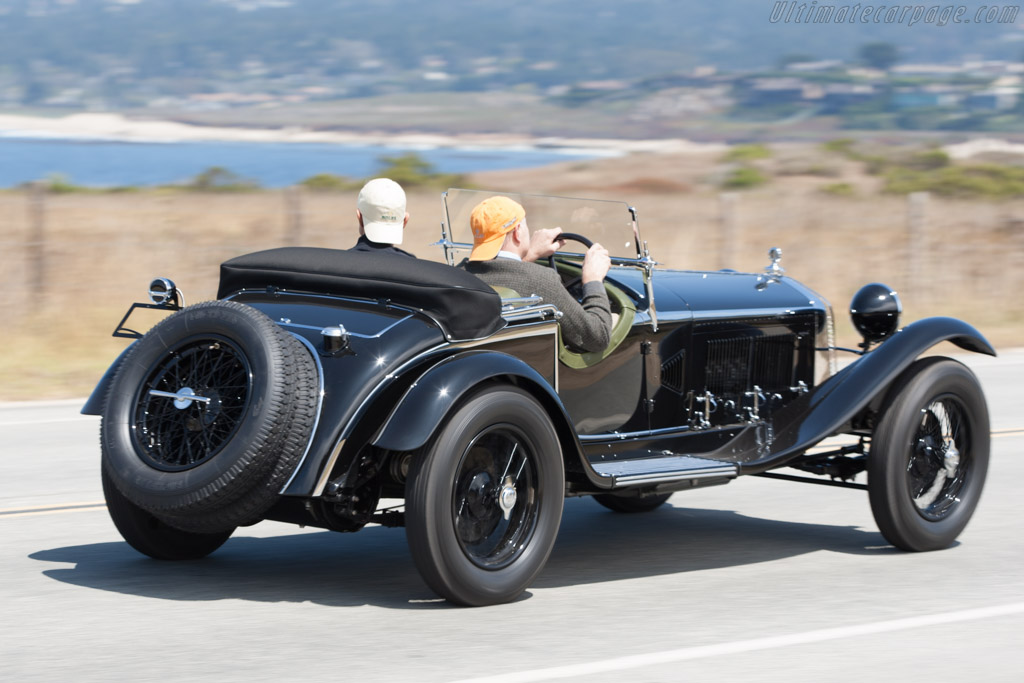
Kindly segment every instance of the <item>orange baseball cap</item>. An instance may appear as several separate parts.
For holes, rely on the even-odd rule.
[[[480,202],[472,211],[470,221],[474,239],[474,247],[469,257],[470,261],[490,260],[498,254],[504,241],[505,235],[514,229],[525,217],[525,210],[521,205],[508,197],[494,196]]]

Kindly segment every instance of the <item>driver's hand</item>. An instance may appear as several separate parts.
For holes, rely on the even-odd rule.
[[[559,238],[559,235],[562,231],[560,227],[536,230],[532,232],[530,242],[528,253],[524,260],[532,262],[553,255],[556,251],[564,246],[565,240]]]
[[[585,256],[582,268],[582,281],[584,284],[594,281],[599,282],[603,281],[609,270],[611,265],[609,253],[601,244],[595,243],[588,250]]]

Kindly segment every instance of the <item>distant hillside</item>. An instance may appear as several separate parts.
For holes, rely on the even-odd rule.
[[[955,61],[970,56],[1018,61],[1024,51],[1024,33],[1018,25],[1002,23],[915,23],[860,21],[797,23],[796,2],[745,0],[712,3],[675,0],[527,0],[519,2],[464,0],[430,3],[415,0],[0,0],[0,104],[29,104],[84,91],[115,104],[139,103],[162,95],[254,89],[266,92],[297,82],[325,95],[354,96],[413,90],[483,90],[527,85],[542,88],[588,81],[640,78],[680,72],[703,64],[731,70],[770,67],[789,56],[853,61],[865,42],[888,41],[898,45],[902,61]],[[1009,8],[968,1],[964,17],[971,18],[977,6]],[[852,6],[802,3],[818,10]]]

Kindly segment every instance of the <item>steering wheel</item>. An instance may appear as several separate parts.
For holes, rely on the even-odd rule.
[[[564,232],[558,235],[558,239],[568,241],[575,241],[580,243],[589,249],[593,245],[593,241],[581,234]],[[571,290],[579,284],[582,280],[582,274],[563,284],[567,290]],[[554,253],[548,257],[549,266],[558,274]]]

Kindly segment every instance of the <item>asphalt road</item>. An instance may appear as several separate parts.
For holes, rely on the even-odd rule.
[[[1021,512],[1024,487],[1024,350],[993,358],[965,357],[982,378],[993,419],[993,458],[982,503],[958,544],[941,552],[908,555],[888,547],[873,523],[865,492],[745,477],[727,486],[676,494],[667,506],[647,515],[616,515],[587,499],[568,500],[556,551],[534,586],[515,604],[477,609],[454,608],[436,599],[419,579],[400,530],[375,527],[348,536],[268,522],[240,531],[219,551],[201,562],[163,563],[141,557],[121,541],[102,506],[98,470],[98,419],[78,416],[79,403],[0,405],[0,681],[275,681],[305,679],[362,681],[534,681],[562,679],[596,681],[817,681],[1024,680],[1024,531]]]

